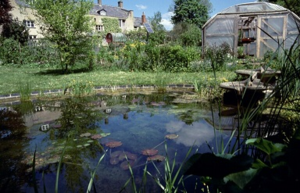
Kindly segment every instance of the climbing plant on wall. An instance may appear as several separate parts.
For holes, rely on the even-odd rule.
[[[119,33],[121,32],[121,28],[119,26],[118,20],[113,18],[102,18],[102,22],[105,30],[105,33]]]

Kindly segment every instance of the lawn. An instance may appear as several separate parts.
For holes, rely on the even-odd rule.
[[[87,84],[93,86],[106,86],[129,85],[133,86],[146,85],[154,85],[165,86],[169,84],[192,84],[196,81],[205,83],[210,82],[219,84],[217,83],[227,80],[231,80],[235,78],[235,72],[229,71],[217,72],[217,79],[215,83],[214,77],[212,72],[200,72],[190,73],[184,72],[178,73],[154,72],[135,72],[113,71],[105,71],[102,69],[96,69],[92,71],[74,70],[73,73],[65,74],[60,74],[59,70],[47,68],[41,68],[33,66],[18,66],[6,65],[4,66],[0,66],[0,94],[4,94],[19,93],[22,88],[29,85],[31,91],[41,91],[57,89],[64,89],[73,85],[80,84]]]

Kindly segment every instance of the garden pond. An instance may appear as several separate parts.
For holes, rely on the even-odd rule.
[[[164,174],[166,161],[173,165],[175,172],[179,169],[191,149],[190,157],[194,152],[210,152],[212,148],[216,147],[217,142],[216,137],[229,138],[228,134],[217,132],[210,123],[217,113],[213,112],[210,103],[188,102],[182,99],[183,93],[177,92],[157,94],[142,94],[98,95],[87,97],[76,97],[53,100],[37,100],[24,102],[6,103],[1,105],[0,116],[1,128],[0,139],[1,165],[0,188],[5,192],[55,192],[56,184],[59,192],[86,192],[93,174],[95,172],[92,188],[93,192],[118,192],[122,190],[126,192],[133,192],[133,186],[131,182],[124,188],[125,183],[131,178],[138,189],[145,188],[145,192],[160,192],[160,188],[152,178],[158,179],[164,184]],[[201,186],[195,187],[196,178],[190,178],[185,184],[186,189],[200,190]],[[143,173],[146,166],[148,171],[146,183]],[[58,181],[55,179],[59,175]]]

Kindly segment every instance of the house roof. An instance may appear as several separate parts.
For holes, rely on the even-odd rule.
[[[142,26],[142,21],[141,17],[134,17],[134,27],[138,27]]]
[[[124,19],[128,18],[129,14],[130,14],[130,10],[128,10],[118,7],[111,6],[105,5],[101,5],[95,4],[90,12],[91,15],[100,15],[97,12],[100,10],[105,10],[106,12],[106,16],[119,18],[120,19]]]
[[[16,4],[23,7],[30,7],[25,1],[19,0],[15,0]]]
[[[102,5],[94,4],[93,8],[91,9],[89,13],[92,15],[100,15],[97,12],[100,10],[105,10],[106,12],[106,16],[119,18],[120,19],[124,19],[128,18],[129,14],[130,14],[131,10],[127,10],[123,8],[119,7],[106,5]],[[25,1],[19,0],[15,0],[18,5],[26,7],[29,7],[29,5],[24,2]]]

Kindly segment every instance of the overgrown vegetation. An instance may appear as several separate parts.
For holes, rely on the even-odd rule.
[[[78,57],[82,56],[86,57],[90,60],[93,60],[94,55],[93,48],[94,42],[93,37],[91,34],[92,31],[90,19],[87,14],[91,9],[93,5],[91,1],[87,1],[83,0],[76,1],[62,0],[57,3],[56,1],[48,0],[34,0],[36,1],[31,1],[30,5],[36,10],[35,16],[38,18],[38,22],[43,23],[41,30],[42,33],[46,39],[53,43],[59,54],[60,61],[60,65],[64,72],[68,72],[69,68],[75,64]],[[92,62],[88,62],[88,66],[91,70],[92,66]]]

